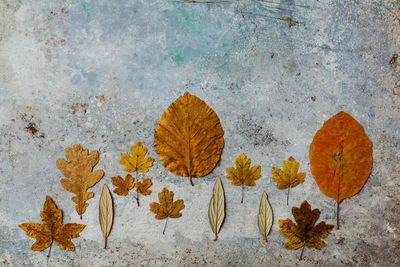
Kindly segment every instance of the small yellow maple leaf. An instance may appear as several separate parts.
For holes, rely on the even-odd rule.
[[[151,180],[150,178],[147,178],[143,179],[143,182],[137,181],[136,181],[135,185],[136,189],[136,192],[141,194],[145,196],[148,195],[150,195],[152,191],[148,189],[152,184]]]
[[[53,242],[62,249],[69,251],[74,251],[75,247],[71,240],[72,239],[78,237],[80,232],[85,228],[85,225],[74,223],[62,224],[62,211],[57,208],[49,196],[47,196],[42,210],[40,214],[43,224],[33,223],[23,223],[18,226],[25,231],[27,236],[36,239],[36,242],[32,245],[31,249],[35,251],[41,251],[51,246]],[[51,247],[48,256],[50,256]]]
[[[300,257],[300,261],[301,260],[304,250],[305,245],[306,247],[320,249],[326,246],[326,243],[321,239],[327,237],[330,233],[333,227],[333,225],[322,222],[316,225],[315,225],[318,220],[320,216],[320,211],[317,209],[311,210],[311,207],[307,201],[304,201],[299,208],[295,207],[292,208],[292,213],[295,220],[296,224],[290,219],[278,220],[278,222],[280,229],[279,233],[285,237],[289,239],[284,245],[284,248],[295,250],[303,247]]]
[[[134,185],[134,178],[129,174],[127,174],[125,178],[125,180],[120,176],[112,177],[112,183],[114,186],[118,186],[112,191],[118,195],[125,196],[126,196],[131,189],[133,189]]]
[[[153,202],[150,205],[150,211],[154,213],[155,215],[155,219],[160,220],[170,218],[178,218],[182,216],[183,215],[179,212],[186,206],[184,206],[184,202],[183,200],[179,200],[173,201],[174,193],[166,188],[165,189],[164,187],[162,191],[158,193],[159,203]],[[167,221],[166,221],[163,232],[163,234],[165,233],[165,229],[166,227]]]
[[[129,172],[133,172],[137,171],[142,172],[148,172],[148,167],[152,167],[154,159],[150,157],[145,157],[145,156],[147,152],[147,148],[143,147],[141,143],[139,142],[132,147],[130,147],[131,156],[125,153],[122,153],[120,163],[125,166],[124,171]]]
[[[295,186],[304,182],[306,174],[304,172],[298,173],[299,165],[299,163],[295,161],[294,157],[289,157],[288,161],[283,161],[282,164],[283,170],[280,169],[274,166],[271,170],[272,175],[272,179],[276,184],[277,182],[277,188],[281,190],[283,189],[290,188],[288,189],[287,200],[287,204],[288,206],[289,195],[289,191],[291,187],[295,187]]]
[[[244,185],[253,186],[257,185],[253,182],[261,177],[260,171],[261,173],[261,166],[257,165],[250,168],[251,159],[247,158],[245,154],[241,153],[235,160],[235,164],[236,168],[230,167],[226,168],[227,175],[226,179],[232,180],[231,184],[235,186],[242,185],[242,198],[241,203],[243,203]]]

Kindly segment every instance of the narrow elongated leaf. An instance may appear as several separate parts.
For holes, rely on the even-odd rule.
[[[337,114],[325,122],[321,129],[315,135],[309,149],[310,165],[311,172],[321,191],[326,195],[334,199],[337,203],[337,228],[339,228],[339,205],[341,201],[354,195],[360,191],[370,174],[372,166],[372,143],[366,135],[362,126],[351,116],[342,111]]]
[[[267,237],[270,231],[272,224],[272,210],[270,205],[267,199],[267,195],[266,192],[263,192],[260,204],[258,216],[258,227],[266,242],[267,242]]]
[[[224,219],[225,215],[225,200],[224,191],[222,185],[221,179],[218,177],[214,185],[213,189],[213,193],[210,201],[208,213],[209,220],[211,228],[215,235],[215,237],[214,241],[216,241],[217,240],[219,231]]]
[[[111,196],[108,188],[106,184],[103,187],[99,203],[99,220],[100,226],[104,240],[104,249],[106,248],[106,244],[107,238],[109,235],[113,221],[113,205]]]
[[[203,101],[197,97],[186,92],[186,93],[171,104],[163,114],[158,123],[154,135],[154,148],[159,157],[162,164],[165,168],[176,175],[189,177],[192,185],[192,177],[200,177],[206,175],[211,172],[219,160],[224,144],[223,137],[224,133],[218,117],[214,111]]]

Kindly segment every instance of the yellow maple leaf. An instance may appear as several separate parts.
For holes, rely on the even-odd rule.
[[[142,172],[148,172],[148,167],[152,167],[154,159],[150,157],[145,157],[145,156],[147,152],[147,148],[144,148],[140,142],[138,142],[132,147],[130,147],[131,156],[125,153],[122,153],[120,163],[125,166],[124,171],[129,172],[133,172],[137,171]]]
[[[272,179],[276,184],[277,182],[277,188],[281,190],[284,189],[288,188],[287,201],[287,206],[288,204],[290,188],[295,186],[304,182],[306,174],[304,172],[298,173],[299,165],[299,163],[295,161],[294,157],[289,157],[288,161],[283,161],[282,164],[283,170],[280,169],[274,166],[271,170],[272,175]]]
[[[118,195],[125,196],[126,196],[131,189],[135,186],[134,182],[134,178],[129,174],[127,174],[125,178],[125,180],[120,176],[112,177],[112,183],[114,186],[118,186],[112,191]]]
[[[85,228],[85,225],[74,223],[62,224],[62,211],[57,208],[49,196],[47,196],[42,210],[40,214],[43,224],[33,223],[23,223],[18,226],[25,231],[27,236],[36,239],[36,242],[32,245],[31,249],[35,251],[41,251],[52,245],[53,241],[59,248],[69,251],[74,251],[75,247],[71,240],[72,239],[78,237],[80,232]],[[50,248],[48,256],[50,256],[51,248]]]
[[[230,167],[226,168],[227,179],[232,180],[231,184],[235,186],[242,185],[242,198],[241,203],[243,203],[244,189],[244,185],[253,186],[257,185],[253,182],[261,177],[260,171],[261,173],[261,166],[257,165],[250,168],[251,159],[247,158],[245,154],[241,153],[235,160],[235,164],[236,168]]]
[[[182,216],[183,215],[179,212],[186,206],[184,206],[184,202],[183,200],[179,200],[173,201],[174,193],[166,188],[165,189],[164,187],[162,191],[158,193],[159,203],[153,202],[150,205],[150,211],[156,214],[154,219],[160,220],[170,218],[178,218]],[[163,232],[163,234],[165,233],[165,229],[167,224],[167,221],[166,221]]]

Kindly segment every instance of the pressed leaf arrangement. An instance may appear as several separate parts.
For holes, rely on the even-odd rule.
[[[301,261],[304,251],[305,247],[320,249],[326,246],[326,243],[321,239],[327,237],[330,233],[333,227],[333,225],[322,222],[316,225],[315,224],[318,220],[320,216],[320,211],[317,209],[311,210],[311,206],[309,205],[307,201],[304,201],[299,208],[295,207],[292,208],[292,213],[296,223],[294,223],[291,219],[279,220],[278,222],[280,229],[279,233],[290,240],[284,244],[284,248],[295,250],[303,247],[302,251],[300,255],[300,259]]]
[[[71,198],[76,205],[76,210],[82,220],[82,215],[85,211],[88,205],[86,201],[94,196],[94,192],[87,192],[88,188],[93,186],[102,178],[104,174],[103,170],[92,171],[94,167],[99,161],[98,151],[93,151],[89,154],[87,149],[82,150],[82,145],[74,145],[73,148],[66,148],[65,153],[67,160],[61,159],[57,159],[57,167],[66,178],[60,180],[61,184],[64,189],[77,195]]]
[[[72,239],[78,237],[80,232],[85,228],[86,225],[74,223],[62,224],[63,218],[62,211],[58,209],[50,197],[46,195],[46,199],[43,208],[43,210],[39,213],[43,224],[33,223],[23,223],[18,226],[25,231],[27,236],[36,239],[36,242],[32,245],[31,249],[35,251],[41,251],[49,247],[48,257],[50,257],[51,249],[53,242],[62,249],[69,251],[74,251],[75,247],[71,240]]]
[[[153,165],[154,159],[150,157],[145,157],[147,153],[147,148],[143,147],[141,143],[139,142],[130,148],[131,156],[125,153],[122,153],[120,163],[125,166],[124,171],[129,172],[135,172],[136,178],[136,182],[130,173],[126,175],[125,180],[120,176],[112,177],[112,181],[113,185],[117,187],[112,191],[118,195],[126,196],[131,189],[136,188],[136,194],[135,198],[139,207],[140,205],[139,198],[139,194],[142,194],[144,196],[151,194],[152,191],[149,189],[152,184],[151,178],[145,178],[141,181],[139,180],[138,173],[139,172],[143,173],[148,172],[148,168]]]
[[[310,166],[311,172],[322,193],[334,199],[337,203],[337,227],[339,230],[339,205],[341,201],[354,195],[360,191],[370,174],[372,166],[372,144],[365,133],[363,128],[355,119],[345,112],[342,111],[337,114],[325,122],[321,129],[315,135],[309,149]]]
[[[179,200],[173,201],[174,195],[174,193],[166,188],[162,188],[164,189],[160,192],[158,194],[159,203],[154,202],[150,203],[150,211],[157,215],[155,215],[155,219],[160,220],[166,219],[163,231],[163,234],[165,234],[168,218],[178,218],[182,216],[183,215],[179,212],[186,206],[184,206],[184,202],[183,200]]]
[[[218,234],[220,230],[222,224],[225,217],[225,199],[224,192],[222,184],[221,179],[218,177],[214,185],[209,205],[208,215],[211,228],[215,235],[215,237],[214,241],[218,240]]]
[[[277,188],[281,190],[284,189],[288,189],[287,196],[287,205],[289,205],[289,198],[290,188],[297,186],[299,184],[303,183],[306,175],[304,172],[298,173],[299,163],[295,161],[294,157],[289,157],[288,161],[282,161],[282,166],[283,170],[282,170],[274,166],[271,170],[272,176],[272,180],[277,184]]]
[[[262,197],[260,203],[259,210],[257,218],[257,222],[258,226],[260,232],[264,238],[265,242],[267,242],[267,237],[269,233],[272,226],[273,217],[272,210],[267,198],[267,193],[263,191]]]
[[[163,114],[158,123],[154,135],[154,148],[159,157],[161,164],[168,170],[176,175],[189,177],[189,181],[193,186],[192,177],[199,177],[204,176],[211,172],[219,160],[224,144],[223,137],[224,133],[218,117],[214,111],[203,101],[197,97],[187,92],[171,104]]]
[[[107,186],[107,185],[104,184],[100,198],[99,205],[99,221],[100,227],[104,240],[104,250],[106,247],[107,243],[107,239],[110,233],[113,222],[113,204],[110,192]]]
[[[243,203],[244,197],[244,185],[249,186],[253,186],[257,185],[253,182],[261,177],[260,171],[261,173],[261,166],[257,165],[250,168],[251,159],[247,158],[245,154],[241,153],[235,160],[235,164],[236,168],[230,167],[226,168],[227,177],[226,178],[232,181],[231,184],[235,186],[242,186],[242,194],[241,203]]]

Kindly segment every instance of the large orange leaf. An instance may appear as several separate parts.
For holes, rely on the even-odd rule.
[[[223,136],[224,132],[219,119],[215,112],[203,101],[197,97],[186,92],[186,93],[171,104],[163,114],[158,123],[154,135],[154,148],[158,155],[163,166],[174,174],[189,177],[192,185],[192,177],[200,177],[208,174],[215,166],[219,160],[224,144]]]
[[[342,200],[352,196],[359,192],[368,178],[372,167],[372,144],[366,135],[362,127],[355,119],[345,112],[342,111],[337,114],[325,122],[321,129],[315,135],[310,147],[309,155],[311,172],[321,191],[326,195],[334,199],[337,203],[337,229],[339,226],[339,205]]]

